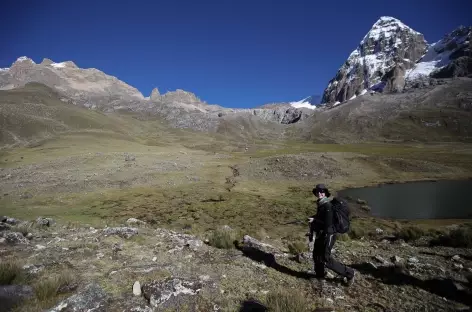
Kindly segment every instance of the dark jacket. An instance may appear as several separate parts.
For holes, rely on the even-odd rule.
[[[333,214],[331,201],[328,199],[318,199],[317,202],[318,207],[316,215],[313,216],[314,220],[310,225],[310,232],[311,236],[315,231],[318,235],[322,232],[324,234],[334,234],[333,218]]]

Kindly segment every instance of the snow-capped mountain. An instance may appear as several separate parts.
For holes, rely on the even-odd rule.
[[[336,75],[329,83],[323,94],[322,103],[338,104],[353,99],[370,91],[379,92],[398,92],[403,90],[407,87],[418,85],[418,81],[431,78],[445,78],[470,75],[472,71],[471,37],[472,27],[460,27],[439,41],[429,45],[422,34],[412,29],[394,17],[381,17],[364,37],[356,49],[351,53],[346,61],[338,71]]]
[[[407,26],[398,19],[391,17],[381,17],[372,27],[370,31],[363,38],[358,46],[350,55],[347,60],[338,71],[336,75],[329,83],[324,92],[322,101],[328,103],[343,102],[364,93],[369,89],[383,89],[385,83],[381,80],[384,76],[397,65],[401,65],[406,69],[410,69],[426,52],[427,44],[423,35]]]
[[[465,76],[468,74],[454,73],[448,73],[448,68],[453,70],[460,66],[460,59],[466,57],[464,58],[472,57],[472,40],[472,27],[460,27],[449,34],[448,34],[442,39],[430,45],[427,52],[414,67],[406,71],[406,80],[408,84],[418,79],[432,76],[433,77],[444,78],[458,76]],[[471,64],[469,59],[464,62]]]

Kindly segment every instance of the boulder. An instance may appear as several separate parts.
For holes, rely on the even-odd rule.
[[[21,233],[17,232],[5,232],[4,231],[3,236],[8,244],[16,245],[17,244],[29,244],[29,241]]]
[[[147,223],[145,222],[135,218],[130,218],[126,220],[126,224],[131,225],[143,225]]]
[[[0,287],[0,312],[9,311],[13,308],[20,303],[33,297],[34,293],[32,287],[23,285],[5,285]]]
[[[111,235],[117,235],[123,238],[125,238],[127,239],[133,236],[138,234],[138,230],[136,228],[126,227],[115,227],[113,228],[107,228],[103,229],[102,233],[106,236]]]
[[[8,217],[2,217],[2,220],[1,221],[10,225],[16,225],[20,223],[20,220],[14,218]]]
[[[261,242],[254,238],[246,234],[243,238],[243,244],[242,248],[245,249],[249,249],[254,248],[267,253],[277,254],[282,253],[278,249],[268,244]]]
[[[403,259],[401,257],[397,256],[392,256],[391,259],[392,263],[397,264],[399,264],[403,262]]]
[[[202,282],[195,280],[188,280],[176,278],[170,278],[163,281],[154,281],[143,285],[142,289],[144,296],[149,302],[152,307],[165,309],[170,307],[174,308],[189,302],[192,296],[196,296],[203,286]]]
[[[7,223],[1,222],[0,225],[0,231],[6,231],[11,229],[11,226]]]
[[[97,284],[93,283],[86,286],[83,290],[76,294],[62,301],[56,306],[47,312],[75,312],[84,311],[103,312],[107,312],[107,296],[103,289]]]
[[[36,224],[39,226],[49,227],[55,224],[55,220],[51,218],[38,217],[36,220]]]

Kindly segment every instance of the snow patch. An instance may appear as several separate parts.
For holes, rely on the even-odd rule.
[[[29,61],[33,63],[34,64],[36,64],[33,60],[25,56],[23,56],[19,57],[16,61],[17,62]]]
[[[0,68],[0,71],[7,71],[10,69],[8,68]]]
[[[313,105],[306,100],[309,98],[305,98],[301,100],[296,102],[290,102],[290,104],[292,107],[299,108],[304,108],[313,109],[313,110],[317,108],[315,105]]]
[[[66,67],[66,64],[63,62],[59,63],[53,63],[49,65],[56,68],[62,68]]]

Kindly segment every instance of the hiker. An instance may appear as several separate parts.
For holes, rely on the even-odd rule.
[[[351,285],[354,280],[355,272],[353,269],[337,261],[332,257],[331,252],[336,240],[336,228],[333,222],[334,218],[333,213],[333,206],[331,201],[329,198],[331,195],[327,187],[323,184],[317,184],[312,191],[317,198],[317,206],[318,206],[316,215],[310,218],[310,231],[308,235],[311,243],[313,240],[313,234],[316,234],[313,250],[314,267],[316,276],[318,278],[324,278],[326,274],[325,267],[346,278],[348,285]]]

